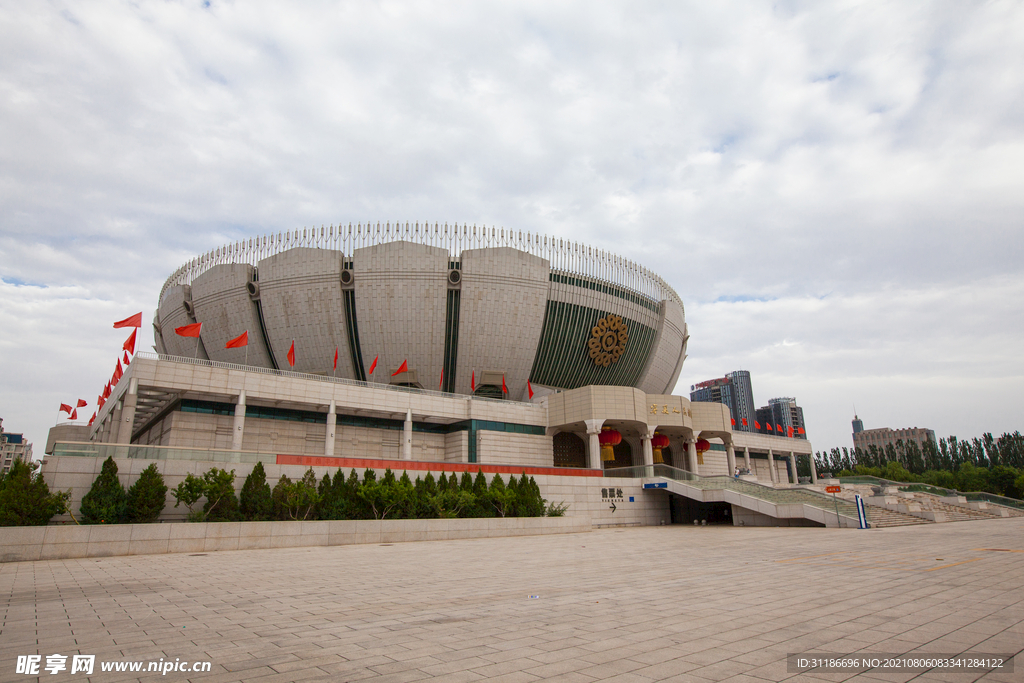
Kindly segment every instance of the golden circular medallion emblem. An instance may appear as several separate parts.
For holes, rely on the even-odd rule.
[[[611,364],[617,362],[624,351],[629,337],[626,325],[618,315],[611,314],[599,320],[592,329],[591,336],[588,341],[589,355],[594,361],[596,365],[607,367]]]

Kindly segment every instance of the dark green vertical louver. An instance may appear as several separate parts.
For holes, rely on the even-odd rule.
[[[591,385],[636,386],[651,352],[656,334],[655,329],[623,317],[630,337],[624,352],[617,362],[605,367],[596,365],[590,357],[587,344],[593,327],[609,313],[584,306],[548,300],[541,337],[530,378],[536,384],[568,389]]]
[[[366,374],[363,362],[359,340],[354,290],[348,289],[343,291],[347,333],[352,364],[357,379],[361,381],[366,381]]]
[[[458,345],[458,338],[460,303],[460,290],[454,289],[449,289],[447,295],[444,361],[442,390],[446,392],[454,392],[456,373],[456,365]]]
[[[279,369],[269,338],[266,331],[266,325],[263,314],[261,304],[259,298],[253,301],[256,308],[258,322],[259,320],[260,330],[266,349],[267,349],[271,365],[275,369]]]

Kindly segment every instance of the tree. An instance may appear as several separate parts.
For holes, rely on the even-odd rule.
[[[103,462],[100,475],[95,479],[89,492],[82,499],[80,510],[83,524],[115,524],[123,522],[126,514],[126,492],[118,477],[118,469],[112,455]]]
[[[513,504],[514,492],[507,489],[500,474],[496,473],[491,481],[487,494],[487,499],[498,517],[506,517],[511,510]]]
[[[9,472],[0,479],[0,526],[15,526],[46,525],[54,515],[70,511],[69,507],[71,491],[51,493],[40,472],[34,472],[36,465],[19,460],[15,460]]]
[[[188,473],[183,481],[171,491],[173,497],[176,498],[175,509],[183,502],[189,510],[187,518],[188,522],[201,522],[205,520],[205,515],[202,510],[195,510],[194,505],[205,495],[206,487],[203,478]]]
[[[166,496],[168,489],[161,474],[157,469],[156,463],[151,463],[140,475],[139,479],[128,489],[126,496],[126,518],[129,523],[152,523],[158,519],[166,504]]]
[[[290,479],[287,475],[282,474],[272,491],[273,518],[279,520],[286,520],[290,518],[287,505],[287,501],[288,493],[292,483]]]
[[[228,471],[216,468],[212,468],[204,474],[206,502],[203,509],[207,521],[213,522],[224,521],[237,521],[239,517],[239,502],[234,490],[235,470]]]
[[[264,521],[272,518],[273,510],[273,505],[271,489],[266,480],[266,474],[262,462],[257,462],[254,468],[245,479],[240,496],[240,510],[242,518],[248,521]]]

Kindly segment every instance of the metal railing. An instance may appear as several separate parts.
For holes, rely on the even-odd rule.
[[[926,493],[942,497],[962,496],[971,502],[985,502],[1024,511],[1024,501],[985,492],[964,492],[928,484],[915,482],[899,482],[880,478],[868,475],[859,475],[839,478],[842,484],[883,486],[898,487],[901,491]]]
[[[364,381],[321,375],[281,370],[203,359],[191,358],[141,351],[136,354],[137,358],[172,362],[283,377],[330,383],[426,396],[469,401],[477,401],[519,406],[535,406],[535,403],[443,392],[434,390]]]
[[[203,461],[223,463],[252,463],[277,464],[277,453],[226,450],[220,449],[202,449],[147,445],[86,442],[55,442],[51,456],[68,456],[128,459]]]
[[[729,490],[777,505],[796,504],[804,504],[835,514],[838,507],[838,515],[856,520],[858,516],[855,504],[841,499],[835,499],[825,494],[803,488],[777,488],[728,476],[701,476],[688,471],[662,464],[608,469],[604,470],[604,477],[649,478],[660,477],[680,482],[691,487],[703,490]]]

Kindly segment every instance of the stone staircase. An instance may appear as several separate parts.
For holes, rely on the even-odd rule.
[[[869,522],[872,528],[883,528],[927,524],[935,523],[930,520],[908,514],[887,509],[883,507],[865,504],[867,514]]]
[[[892,502],[912,508],[906,512],[893,510],[870,501],[874,493],[870,485],[845,485],[839,497],[852,501],[855,494],[860,494],[864,500],[870,521],[878,520],[877,527],[892,526],[904,524],[967,521],[1003,518],[1000,514],[949,503],[934,494],[919,492],[898,492],[887,496]],[[1008,516],[1024,516],[1020,511],[1008,508],[1000,508],[1008,510]],[[907,518],[914,518],[918,522],[900,521]]]

